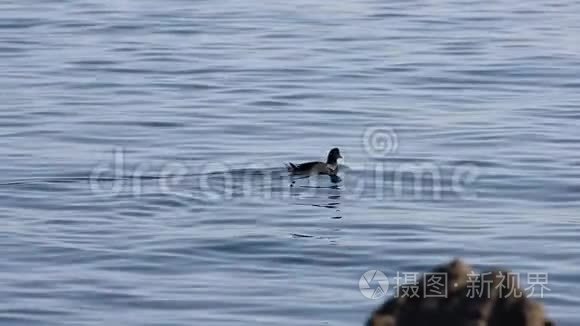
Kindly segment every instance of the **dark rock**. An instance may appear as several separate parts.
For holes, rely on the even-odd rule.
[[[447,264],[437,267],[430,273],[426,273],[418,285],[419,291],[412,295],[394,297],[387,301],[376,310],[368,321],[366,326],[432,326],[436,325],[457,326],[546,326],[555,324],[545,318],[542,304],[529,299],[508,271],[496,271],[485,273],[474,273],[471,267],[459,260],[455,260]],[[437,276],[436,283],[431,277]]]

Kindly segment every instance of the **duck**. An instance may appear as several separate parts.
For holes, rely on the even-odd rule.
[[[338,171],[338,160],[343,158],[341,155],[339,148],[332,148],[328,154],[326,162],[327,163],[316,161],[307,162],[299,164],[295,164],[290,162],[286,165],[288,172],[293,175],[310,175],[314,174],[335,175]]]

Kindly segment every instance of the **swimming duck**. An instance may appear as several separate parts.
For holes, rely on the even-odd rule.
[[[297,165],[289,162],[287,166],[288,172],[294,175],[303,175],[318,174],[335,175],[338,171],[338,159],[342,157],[338,148],[334,148],[329,151],[326,163],[315,161],[303,163]]]

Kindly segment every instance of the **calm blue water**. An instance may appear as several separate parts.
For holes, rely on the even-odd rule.
[[[418,1],[342,0],[329,3],[318,1],[27,1],[5,0],[0,3],[0,289],[0,324],[5,325],[360,325],[381,300],[369,300],[360,293],[357,281],[366,270],[379,269],[390,277],[399,272],[422,272],[457,255],[478,267],[500,264],[520,273],[542,272],[550,275],[543,301],[559,326],[579,324],[580,215],[580,4],[576,1]],[[323,177],[289,183],[282,163],[323,158],[332,146],[339,146],[345,157],[338,184]],[[372,143],[375,130],[387,137]]]

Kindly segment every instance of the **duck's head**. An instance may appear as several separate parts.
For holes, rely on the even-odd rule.
[[[338,160],[339,159],[343,158],[340,153],[339,149],[338,148],[334,148],[329,152],[327,160],[327,164],[336,164]]]

